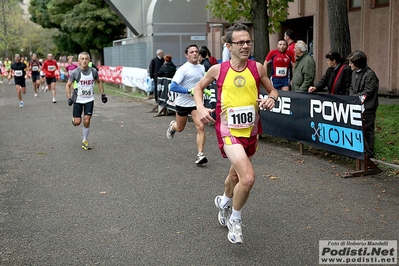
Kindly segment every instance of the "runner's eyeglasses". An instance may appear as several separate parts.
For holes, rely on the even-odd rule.
[[[235,42],[231,42],[231,44],[237,44],[237,45],[242,47],[243,46],[245,45],[243,44],[248,44],[246,45],[250,46],[254,43],[253,42],[252,40],[248,40],[246,41],[241,41]]]

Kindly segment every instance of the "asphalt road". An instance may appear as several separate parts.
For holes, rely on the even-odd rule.
[[[223,182],[229,166],[228,160],[222,158],[218,150],[213,127],[207,127],[207,139],[205,150],[209,163],[201,167],[194,164],[196,152],[194,123],[188,123],[187,128],[170,141],[166,139],[165,132],[174,115],[153,118],[151,104],[110,96],[108,104],[102,104],[98,94],[96,98],[89,141],[93,148],[90,152],[81,149],[82,127],[73,127],[71,123],[72,108],[68,106],[64,94],[65,82],[57,83],[58,103],[52,104],[51,92],[40,92],[38,97],[34,99],[32,84],[28,81],[28,92],[24,97],[25,107],[19,108],[14,86],[6,83],[0,85],[0,265],[278,265],[318,265],[319,240],[397,240],[399,235],[399,179],[383,173],[372,176],[343,179],[339,175],[354,170],[350,164],[336,162],[331,155],[323,157],[307,153],[301,156],[298,150],[288,148],[281,144],[270,144],[263,138],[253,159],[257,180],[243,212],[243,231],[245,244],[233,245],[227,239],[227,230],[218,224],[214,197],[223,192]]]

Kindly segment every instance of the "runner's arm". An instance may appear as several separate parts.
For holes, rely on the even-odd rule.
[[[71,98],[71,88],[70,88],[72,84],[72,81],[69,79],[66,84],[66,95],[67,99]]]
[[[102,81],[98,78],[97,80],[96,78],[96,81],[97,83],[101,94],[104,94],[105,93]]]
[[[274,106],[278,98],[278,93],[271,83],[270,79],[267,76],[267,74],[265,68],[261,64],[257,62],[257,68],[260,75],[260,82],[267,92],[269,97],[261,99],[258,99],[259,104],[259,108],[260,107],[264,109],[271,110]]]
[[[217,80],[219,74],[220,68],[220,64],[217,64],[212,66],[205,75],[194,88],[194,98],[199,115],[199,119],[203,124],[207,124],[211,122],[215,122],[215,121],[210,115],[210,113],[214,112],[216,110],[207,108],[203,105],[203,93],[204,89],[208,87],[214,80]]]
[[[185,88],[181,86],[174,81],[173,80],[170,87],[170,91],[184,94],[188,94],[189,92],[189,88]]]

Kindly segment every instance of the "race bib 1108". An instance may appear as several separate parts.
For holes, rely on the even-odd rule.
[[[250,105],[252,106],[247,106],[230,108],[227,110],[228,114],[228,128],[248,128],[254,125],[255,119],[255,110],[254,106]]]

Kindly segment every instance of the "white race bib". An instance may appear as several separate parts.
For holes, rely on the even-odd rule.
[[[253,105],[249,106],[245,106],[241,107],[230,108],[227,110],[228,114],[228,128],[234,128],[238,129],[241,128],[248,128],[254,125],[255,119],[255,109]]]
[[[33,66],[32,69],[32,71],[38,71],[39,69],[39,67],[37,66]]]
[[[85,90],[84,89],[80,90],[80,92],[79,97],[84,98],[91,98],[92,96],[92,91],[89,89]]]
[[[285,67],[276,67],[276,76],[279,77],[283,77],[287,76],[287,68]]]
[[[56,70],[56,66],[48,66],[48,71],[55,71]]]
[[[21,70],[15,70],[14,73],[16,77],[21,77],[23,75],[23,71]]]

